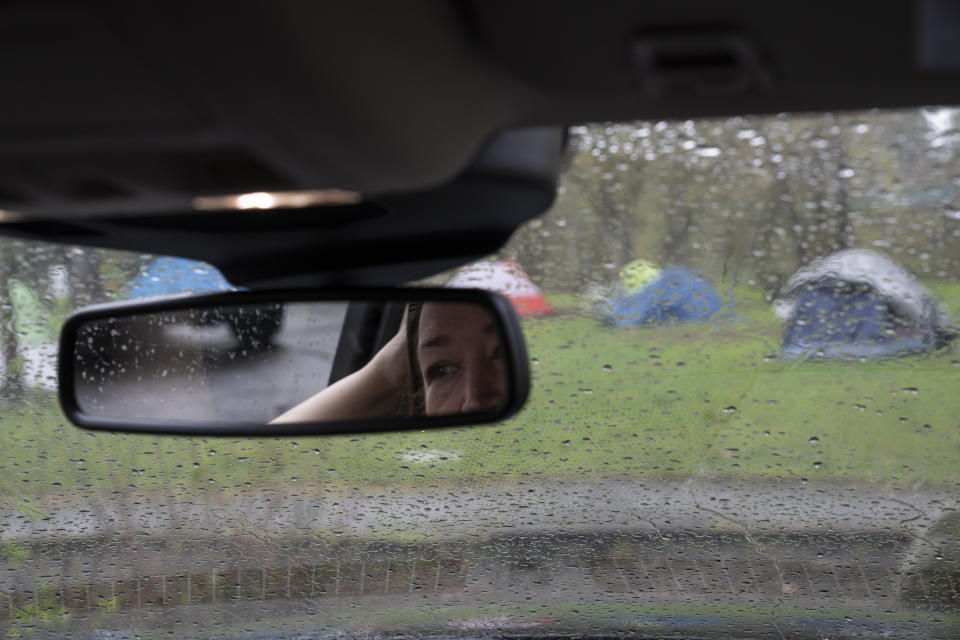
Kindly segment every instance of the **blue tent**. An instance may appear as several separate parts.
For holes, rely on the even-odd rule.
[[[606,318],[607,323],[616,328],[636,325],[706,321],[723,308],[723,301],[712,285],[691,270],[683,267],[667,266],[658,277],[638,291],[623,294],[614,299]]]
[[[827,278],[807,284],[795,295],[795,311],[786,327],[782,352],[786,356],[822,355],[828,357],[871,357],[925,351],[936,344],[935,332],[920,327],[896,314],[883,296],[867,284],[846,282],[838,279]]]
[[[805,357],[848,358],[892,356],[921,352],[942,347],[957,335],[949,318],[920,283],[901,267],[885,257],[870,250],[848,249],[816,261],[793,276],[788,283],[787,292],[774,306],[778,315],[786,321],[781,355],[788,358]]]
[[[208,293],[235,290],[216,268],[204,262],[174,257],[160,257],[152,260],[130,284],[128,296],[133,299],[152,297],[183,293]]]
[[[216,268],[205,262],[166,256],[153,259],[141,271],[140,275],[131,281],[128,291],[129,298],[134,299],[186,293],[199,294],[241,290],[232,286]],[[281,304],[265,304],[248,307],[240,306],[214,307],[196,315],[191,321],[198,326],[223,323],[227,324],[243,347],[259,349],[269,348],[273,337],[282,327],[285,307]]]

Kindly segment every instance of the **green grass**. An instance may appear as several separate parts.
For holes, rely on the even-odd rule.
[[[358,621],[376,628],[423,629],[437,629],[444,623],[459,623],[463,621],[488,621],[508,629],[510,622],[537,622],[548,630],[554,625],[564,629],[616,628],[622,631],[668,626],[672,623],[687,621],[705,626],[723,624],[732,630],[740,628],[756,629],[757,625],[767,625],[772,620],[770,607],[761,605],[651,604],[588,604],[578,603],[535,604],[525,607],[521,605],[469,606],[412,609],[402,608],[381,610]],[[871,622],[876,625],[931,626],[955,624],[960,618],[954,615],[932,614],[925,612],[882,612],[852,608],[818,609],[805,609],[794,607],[777,607],[775,620],[780,624],[797,621],[847,621],[851,623]],[[344,606],[345,614],[349,615],[348,608]]]
[[[958,480],[955,461],[960,449],[959,403],[949,380],[959,374],[957,354],[948,353],[878,362],[786,362],[775,357],[776,336],[762,334],[748,325],[666,327],[612,330],[590,325],[587,319],[570,317],[530,330],[531,353],[538,359],[538,395],[546,392],[551,398],[518,418],[518,423],[558,423],[551,433],[568,435],[569,463],[579,471],[642,474],[753,476],[824,476],[881,480],[948,482]]]
[[[958,483],[960,475],[955,461],[960,453],[960,354],[954,348],[927,355],[868,362],[787,362],[776,358],[781,328],[760,295],[738,291],[736,316],[716,324],[609,329],[561,304],[562,315],[524,321],[533,374],[533,390],[527,407],[513,419],[493,425],[442,430],[318,438],[250,440],[199,439],[87,432],[67,425],[49,394],[34,394],[29,402],[3,413],[0,441],[0,496],[17,502],[25,513],[42,508],[31,498],[65,491],[100,492],[159,490],[186,497],[206,487],[289,486],[298,483],[328,487],[385,485],[402,486],[529,477],[680,477],[699,475],[746,478],[833,478],[905,485]],[[960,301],[960,287],[939,292],[951,302]],[[432,454],[433,460],[405,460],[410,452]]]

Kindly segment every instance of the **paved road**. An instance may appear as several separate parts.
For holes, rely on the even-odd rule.
[[[0,621],[37,600],[39,584],[80,622],[89,614],[91,624],[104,624],[95,614],[108,602],[132,614],[143,611],[143,625],[157,624],[158,613],[207,625],[210,619],[283,618],[299,607],[335,612],[361,597],[373,601],[365,607],[499,605],[533,595],[544,602],[605,604],[654,603],[763,606],[777,609],[843,608],[909,612],[928,595],[903,591],[903,577],[930,559],[916,550],[935,521],[960,506],[956,490],[901,489],[872,485],[785,482],[739,483],[707,478],[675,482],[623,480],[593,481],[517,482],[412,490],[366,489],[252,490],[209,492],[186,499],[154,494],[92,498],[69,496],[32,501],[28,513],[11,503],[0,508],[0,541],[9,549],[28,549],[0,575]],[[919,627],[911,637],[957,637],[953,628],[939,636]],[[501,624],[467,619],[461,625]]]
[[[562,530],[566,532],[640,530],[655,533],[669,530],[731,532],[750,536],[759,532],[848,531],[864,532],[881,531],[899,535],[920,535],[945,513],[960,510],[960,494],[954,489],[904,489],[851,483],[739,482],[706,478],[676,481],[614,479],[605,481],[575,479],[440,487],[359,489],[312,487],[302,492],[294,489],[256,489],[208,491],[188,498],[139,493],[128,497],[53,496],[32,501],[32,515],[24,515],[16,500],[0,501],[0,540],[80,538],[117,535],[202,536],[222,531],[277,536],[328,534],[341,537],[441,540],[467,536]]]

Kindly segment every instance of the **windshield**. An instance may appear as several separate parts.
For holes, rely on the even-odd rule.
[[[955,638],[960,636],[960,367],[960,145],[955,108],[577,126],[571,129],[567,166],[553,210],[519,230],[500,254],[425,283],[492,288],[510,296],[522,319],[533,375],[532,397],[521,414],[497,424],[447,430],[296,439],[225,440],[86,432],[67,424],[56,403],[54,362],[58,327],[69,310],[94,302],[230,287],[212,266],[175,259],[0,239],[2,362],[0,453],[0,627],[8,637],[234,637],[571,635],[722,638]]]

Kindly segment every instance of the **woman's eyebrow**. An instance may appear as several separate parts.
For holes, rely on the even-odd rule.
[[[421,348],[438,347],[446,345],[450,340],[449,336],[441,334],[431,338],[427,341],[421,344]]]
[[[421,343],[420,347],[422,348],[437,347],[444,346],[450,342],[449,336],[444,334],[440,334],[430,338],[426,341]],[[496,327],[494,323],[491,323],[482,329],[482,334],[487,335],[496,333]]]

